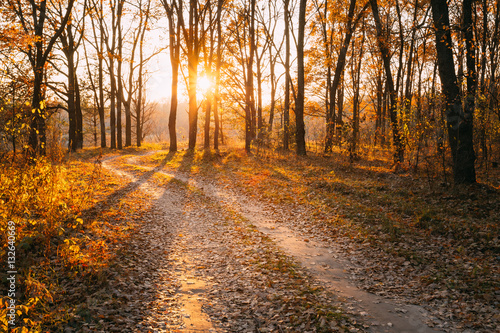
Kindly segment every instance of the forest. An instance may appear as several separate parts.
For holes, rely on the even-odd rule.
[[[500,324],[500,167],[500,0],[52,0],[3,0],[0,6],[0,332],[398,332],[495,332]]]

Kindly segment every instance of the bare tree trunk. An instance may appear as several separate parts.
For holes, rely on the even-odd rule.
[[[468,184],[476,182],[476,175],[474,165],[475,158],[473,140],[473,110],[469,107],[474,104],[469,101],[471,97],[467,95],[467,100],[465,110],[462,106],[461,95],[455,71],[453,55],[451,33],[448,9],[448,5],[445,0],[431,0],[432,13],[436,36],[436,46],[439,74],[446,101],[446,118],[448,129],[448,138],[453,158],[453,171],[454,179],[456,184]],[[470,1],[464,0],[464,14],[465,28],[470,29],[467,22],[469,14],[466,12],[472,10]],[[466,38],[467,48],[473,43]],[[473,78],[469,75],[467,84],[468,88],[470,83],[469,79]],[[468,56],[472,56],[472,52],[469,48]],[[471,71],[475,72],[473,68],[468,68]]]
[[[267,135],[271,134],[273,129],[274,116],[275,112],[276,98],[276,80],[275,82],[276,77],[275,73],[276,55],[273,59],[272,51],[272,48],[270,46],[269,50],[270,64],[270,77],[271,91],[270,95],[271,101],[270,100],[269,122],[269,127],[267,133]]]
[[[386,83],[389,94],[390,103],[389,110],[393,135],[393,143],[395,148],[394,161],[396,163],[404,163],[404,147],[401,139],[401,135],[397,115],[397,98],[393,80],[390,65],[390,54],[388,46],[382,31],[382,25],[380,19],[378,8],[377,0],[370,0],[370,2],[376,26],[378,42],[381,55],[386,75]]]
[[[212,70],[214,54],[215,45],[215,41],[214,37],[215,33],[215,27],[213,23],[213,10],[210,4],[208,10],[209,12],[209,48],[208,53],[204,45],[205,69],[206,74],[210,81],[212,80]],[[204,136],[204,149],[210,150],[210,126],[212,109],[213,99],[213,88],[211,85],[206,93],[205,123]]]
[[[454,64],[448,6],[446,0],[431,0],[431,5],[434,22],[436,42],[436,47],[439,73],[441,80],[442,90],[446,100],[446,113],[449,143],[452,151],[454,180],[456,184],[470,184],[476,181],[474,162],[475,158],[473,143],[473,110],[469,107],[474,104],[470,102],[468,95],[465,110],[462,106],[460,91],[455,71]],[[470,29],[467,11],[471,11],[471,2],[468,0],[464,0],[464,14],[465,28]],[[471,46],[472,42],[466,38],[467,48]],[[472,71],[475,77],[475,71],[472,67],[467,69]],[[467,56],[472,56],[472,50],[468,49],[471,53]],[[472,75],[467,78],[472,80],[472,79]]]
[[[83,133],[83,117],[81,105],[80,85],[79,84],[78,77],[75,73],[75,105],[76,127],[76,131],[77,149],[82,149],[83,147],[84,140]]]
[[[306,155],[305,133],[304,114],[305,90],[304,56],[304,41],[306,17],[306,12],[307,0],[300,0],[299,15],[299,20],[298,43],[297,47],[298,67],[298,74],[297,97],[295,110],[296,122],[296,133],[297,155],[302,156]]]
[[[285,8],[284,6],[285,24],[285,87],[285,97],[283,115],[283,149],[288,151],[289,147],[289,134],[290,120],[289,116],[290,102],[290,45],[290,25],[289,0],[284,0]]]
[[[214,121],[215,125],[214,132],[214,149],[217,150],[219,149],[219,142],[220,120],[219,114],[220,100],[220,76],[222,60],[222,28],[221,21],[222,9],[224,0],[218,0],[217,5],[217,49],[216,72],[216,79],[214,99]]]
[[[98,78],[99,100],[99,110],[100,130],[101,148],[106,148],[106,128],[105,121],[104,98],[104,79],[103,64],[104,50],[102,30],[103,30],[102,23],[101,24],[100,50],[98,62]]]
[[[122,72],[123,50],[122,32],[121,19],[124,0],[120,0],[118,6],[117,31],[118,35],[117,38],[118,46],[117,44],[118,51],[116,81],[117,79],[117,95],[116,93],[117,109],[116,107],[117,115],[116,123],[117,129],[117,149],[123,149],[123,145],[122,138],[123,140],[122,129],[122,115],[123,95],[122,78],[121,80]]]
[[[60,24],[56,26],[53,35],[48,39],[44,33],[44,28],[47,12],[47,1],[41,1],[38,3],[31,1],[29,5],[32,12],[31,18],[33,22],[28,22],[29,16],[24,14],[26,8],[22,8],[20,1],[7,0],[7,4],[14,13],[23,29],[33,35],[33,45],[26,50],[20,50],[27,55],[34,75],[32,102],[31,107],[34,111],[31,117],[28,141],[29,151],[27,156],[34,157],[38,155],[45,155],[46,151],[46,126],[45,124],[46,112],[43,101],[44,96],[43,87],[43,82],[45,71],[45,66],[52,51],[54,44],[64,30],[67,23],[68,23],[73,6],[75,0],[69,0],[67,6],[66,13],[61,18]]]
[[[172,72],[171,91],[170,109],[168,126],[170,142],[169,149],[170,152],[177,152],[177,146],[176,126],[178,103],[178,78],[180,59],[180,49],[182,13],[182,1],[180,0],[177,4],[176,0],[169,2],[165,0],[161,0],[167,14],[169,25],[169,43],[171,68]]]
[[[247,73],[245,89],[245,99],[246,103],[245,110],[245,149],[248,154],[251,150],[251,143],[254,136],[253,116],[255,112],[254,110],[253,87],[253,69],[255,41],[255,31],[254,27],[255,19],[255,12],[256,0],[250,0],[249,34],[250,44],[250,48],[248,61],[247,66]]]
[[[361,70],[362,59],[364,55],[364,43],[365,33],[363,29],[363,34],[359,51],[357,52],[359,57],[356,64],[356,57],[353,51],[353,65],[352,71],[353,89],[353,126],[352,139],[350,149],[350,159],[352,163],[357,157],[357,147],[359,142],[360,104],[360,92]],[[353,47],[354,50],[354,44]]]
[[[347,19],[347,31],[338,57],[334,75],[333,82],[331,83],[329,97],[330,95],[329,110],[328,109],[329,114],[327,118],[329,121],[326,126],[325,152],[331,152],[333,145],[333,141],[335,133],[335,126],[340,124],[339,120],[336,117],[335,113],[337,90],[341,81],[344,71],[346,57],[352,36],[358,21],[362,16],[366,7],[366,5],[354,20],[354,13],[356,6],[356,0],[351,0],[350,3]]]
[[[378,69],[376,81],[377,86],[376,91],[376,112],[375,133],[374,144],[375,146],[380,143],[381,143],[381,137],[382,117],[382,113],[383,101],[382,103],[383,96],[382,73],[381,69],[380,72]]]

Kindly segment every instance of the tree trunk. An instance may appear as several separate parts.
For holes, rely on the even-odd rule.
[[[219,114],[220,100],[220,75],[222,60],[222,27],[221,22],[222,8],[224,0],[218,0],[217,5],[217,45],[216,76],[216,82],[214,98],[214,136],[214,149],[217,150],[219,149],[219,142],[220,120]]]
[[[80,87],[77,75],[75,73],[75,105],[76,127],[76,131],[77,149],[82,149],[83,147],[84,140],[83,133],[83,117],[81,105],[81,102]]]
[[[276,100],[275,95],[276,97],[276,84],[275,80],[276,76],[275,73],[275,69],[276,57],[273,57],[272,53],[272,49],[273,48],[269,47],[269,52],[270,62],[269,66],[270,68],[270,77],[271,91],[270,95],[271,101],[270,100],[269,122],[269,126],[267,132],[268,137],[271,133],[272,134],[275,110]]]
[[[118,48],[117,71],[116,79],[117,81],[117,92],[116,96],[117,104],[117,120],[116,124],[117,128],[117,149],[123,149],[123,145],[122,124],[122,111],[123,99],[122,74],[123,49],[122,42],[121,12],[119,9],[118,14],[119,16],[117,25],[118,35],[118,43],[117,48]]]
[[[101,17],[100,28],[100,47],[98,61],[98,82],[99,96],[99,110],[100,126],[101,148],[106,148],[106,130],[105,115],[104,102],[105,104],[104,95],[104,67],[103,65],[105,53],[104,50],[104,29],[103,22]],[[100,1],[100,8],[101,14],[103,11],[103,5]]]
[[[329,108],[327,117],[325,147],[325,152],[331,152],[333,147],[333,141],[335,133],[335,127],[338,123],[335,113],[337,89],[338,89],[344,70],[346,57],[351,38],[355,29],[356,23],[361,16],[360,14],[354,23],[354,13],[356,5],[356,0],[351,0],[350,3],[347,19],[347,30],[344,41],[339,53],[335,70],[333,82],[331,83],[329,96],[330,96]]]
[[[285,84],[285,96],[283,116],[283,149],[288,151],[289,147],[289,131],[290,121],[289,117],[290,101],[290,41],[290,25],[289,0],[284,0],[285,6],[284,10],[285,20]]]
[[[352,70],[353,90],[353,127],[352,140],[350,150],[350,158],[352,163],[358,157],[357,152],[357,147],[359,142],[360,108],[360,91],[361,71],[361,67],[364,50],[364,39],[365,37],[363,29],[363,34],[361,42],[360,49],[357,53],[358,53],[358,60],[356,65],[355,62],[355,56],[353,53],[353,66]],[[354,50],[354,44],[353,47]]]
[[[380,143],[381,143],[381,136],[382,114],[382,106],[383,93],[382,76],[382,72],[381,70],[377,72],[376,84],[377,82],[376,95],[376,114],[375,131],[374,146],[375,146]]]
[[[305,91],[304,55],[304,37],[305,33],[306,13],[307,0],[300,0],[299,15],[299,20],[298,43],[297,47],[298,69],[297,99],[295,108],[296,124],[296,143],[297,145],[296,150],[298,156],[306,156],[305,134],[304,113]]]
[[[386,83],[388,90],[390,103],[389,110],[393,135],[393,143],[395,148],[394,161],[397,164],[404,162],[404,147],[401,138],[400,128],[397,117],[397,98],[390,66],[390,51],[382,31],[382,26],[379,14],[377,0],[370,0],[370,2],[377,32],[377,37],[380,51],[386,75]]]
[[[75,106],[75,72],[73,54],[69,51],[69,45],[65,45],[68,47],[65,51],[67,57],[68,65],[68,73],[67,78],[68,78],[67,101],[67,105],[69,121],[68,145],[68,149],[73,152],[77,150],[77,138],[76,134],[77,128],[77,124]]]
[[[251,143],[254,137],[255,127],[254,128],[255,115],[255,111],[253,95],[254,94],[253,83],[253,67],[255,48],[255,31],[254,27],[255,19],[255,12],[256,0],[250,0],[250,5],[249,30],[250,48],[248,61],[247,66],[247,73],[245,89],[245,99],[246,103],[245,110],[245,149],[248,154],[251,150]]]
[[[211,117],[212,105],[211,97],[210,95],[206,97],[205,104],[205,111],[204,142],[204,149],[210,149],[210,121]]]
[[[474,161],[475,161],[475,156],[473,144],[473,109],[470,109],[471,102],[467,101],[465,110],[462,106],[460,91],[455,71],[452,46],[451,31],[450,27],[448,6],[446,0],[431,0],[432,13],[434,22],[436,42],[436,46],[439,74],[441,79],[442,89],[446,102],[446,116],[448,132],[448,137],[453,159],[453,166],[454,180],[456,184],[470,184],[476,181]],[[468,0],[464,0],[464,15],[469,9],[470,3]],[[469,47],[469,41],[466,42]]]
[[[178,59],[174,56],[173,60],[171,55],[172,72],[171,95],[169,120],[168,124],[170,141],[169,150],[171,152],[176,152],[177,150],[176,122],[177,115],[178,97],[178,72],[179,64]],[[173,46],[170,47],[173,48]]]

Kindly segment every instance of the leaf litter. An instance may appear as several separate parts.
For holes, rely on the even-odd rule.
[[[247,223],[243,217],[204,195],[192,178],[208,180],[204,172],[183,163],[177,154],[174,168],[168,164],[164,169],[173,173],[164,175],[157,173],[139,185],[157,198],[152,205],[144,208],[150,218],[138,217],[136,228],[144,233],[145,238],[131,237],[128,243],[137,245],[125,252],[130,259],[128,265],[117,264],[117,272],[127,271],[131,276],[122,286],[117,297],[110,297],[100,310],[103,314],[97,329],[107,331],[172,331],[186,329],[180,291],[187,274],[204,281],[207,291],[196,295],[216,331],[359,331],[372,329],[363,325],[358,317],[366,314],[348,315],[349,309],[339,309],[342,302],[311,276],[309,272],[279,250],[271,240]],[[234,190],[258,200],[273,212],[275,221],[293,228],[306,241],[313,240],[332,245],[351,261],[346,269],[358,286],[382,296],[423,305],[435,317],[429,321],[444,331],[489,332],[496,330],[499,321],[497,280],[480,281],[485,272],[480,262],[467,259],[481,257],[481,245],[478,252],[466,244],[461,248],[443,232],[435,231],[420,238],[399,231],[395,224],[388,234],[385,225],[372,227],[373,237],[368,237],[357,221],[372,217],[373,203],[367,194],[354,193],[356,201],[352,201],[353,190],[334,184],[333,192],[341,193],[336,206],[319,192],[326,186],[331,190],[332,182],[308,185],[310,189],[298,194],[296,202],[289,200],[284,192],[269,191],[268,183],[263,187],[260,178],[250,192],[246,187],[244,174],[235,175],[233,171],[217,170],[218,181],[208,181],[213,185]],[[493,285],[492,294],[485,294],[486,303],[471,295],[467,286],[442,287],[454,282],[458,285],[467,271],[481,283]],[[126,161],[130,164],[122,174],[139,178],[148,173],[158,154],[149,154]],[[391,209],[386,198],[379,195],[376,209],[384,210]],[[273,176],[285,183],[294,178],[280,171]],[[383,194],[388,185],[373,184],[370,188]],[[109,283],[122,280],[121,273],[115,273]],[[333,211],[338,211],[339,222],[331,221]],[[473,199],[466,209],[479,209]],[[431,211],[429,227],[438,215]],[[180,208],[178,216],[172,213],[172,206]],[[116,162],[111,169],[118,172],[120,164]],[[166,197],[177,198],[165,205]],[[140,169],[132,166],[138,162],[144,165]],[[188,268],[182,258],[190,258]],[[405,315],[405,308],[400,308],[398,314]],[[398,241],[393,240],[393,233],[398,233]],[[489,236],[493,245],[498,238]],[[103,295],[96,293],[96,299],[103,299]],[[424,215],[420,220],[425,224],[427,220]],[[485,269],[496,270],[491,264]],[[312,204],[303,201],[305,195]],[[157,225],[157,230],[151,230],[151,225]],[[454,270],[458,265],[464,270]],[[320,199],[325,203],[318,206]]]
[[[192,281],[203,281],[203,290],[188,291],[202,304],[202,311],[208,315],[214,332],[328,332],[332,331],[347,332],[363,331],[363,326],[340,308],[336,296],[327,290],[291,258],[282,253],[267,236],[248,224],[238,213],[226,209],[194,187],[168,177],[145,179],[140,176],[141,172],[119,170],[119,164],[110,160],[105,167],[131,181],[140,183],[135,189],[134,196],[146,191],[150,205],[145,204],[143,213],[138,216],[133,232],[120,251],[119,258],[109,274],[107,287],[88,297],[87,308],[102,318],[96,323],[84,326],[90,331],[168,332],[189,329],[185,324],[192,315],[184,310],[182,285]]]

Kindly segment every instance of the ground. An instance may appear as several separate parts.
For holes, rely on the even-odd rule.
[[[351,164],[337,156],[311,156],[298,158],[291,154],[264,152],[249,156],[238,150],[230,149],[219,152],[200,152],[128,149],[120,154],[90,150],[72,157],[76,161],[90,161],[99,171],[99,180],[108,190],[96,194],[92,204],[79,214],[85,225],[104,225],[110,232],[98,261],[108,263],[90,278],[62,279],[60,287],[64,291],[52,302],[69,304],[72,313],[53,326],[65,332],[471,332],[496,332],[500,321],[498,302],[500,297],[498,216],[500,201],[497,185],[493,183],[454,188],[443,182],[407,173],[394,173],[381,161],[367,161]]]

